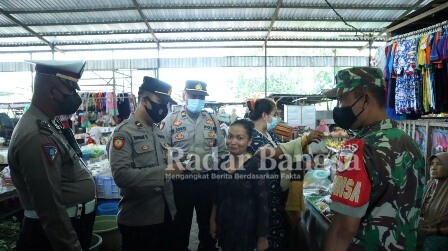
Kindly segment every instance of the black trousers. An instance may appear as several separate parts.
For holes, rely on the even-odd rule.
[[[151,250],[158,251],[171,251],[172,236],[172,222],[171,215],[167,205],[165,208],[165,222],[163,223],[145,226],[127,226],[122,224],[118,224],[119,230],[122,236],[122,244],[121,251],[147,251]]]
[[[188,248],[194,208],[196,212],[197,221],[199,229],[198,238],[200,243],[197,249],[199,251],[204,251],[215,250],[216,240],[211,237],[210,232],[210,218],[212,205],[213,187],[214,187],[211,180],[202,179],[200,180],[173,180],[174,195],[177,212],[174,218],[173,227],[173,251],[184,251]]]
[[[48,238],[46,236],[39,219],[35,219],[24,217],[22,222],[22,226],[20,231],[16,249],[18,251],[52,251],[53,249]],[[75,231],[83,251],[88,251],[90,247],[92,236],[93,225],[95,220],[95,211],[90,213],[82,216],[78,219],[74,218],[71,218],[71,224]]]

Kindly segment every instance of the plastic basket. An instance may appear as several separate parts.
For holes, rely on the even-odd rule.
[[[117,215],[118,213],[118,201],[114,202],[106,202],[99,205],[98,208],[99,215]]]
[[[90,251],[98,251],[102,243],[102,237],[97,234],[93,233],[92,236],[91,244],[89,250]]]
[[[120,195],[120,190],[115,183],[112,177],[106,176],[96,176],[95,178],[97,193],[97,198],[112,199],[121,198]]]

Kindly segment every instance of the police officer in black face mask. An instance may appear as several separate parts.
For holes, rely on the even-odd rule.
[[[17,245],[17,250],[89,250],[95,216],[95,187],[93,179],[76,152],[76,146],[71,144],[67,136],[73,136],[64,133],[62,129],[53,119],[58,115],[67,115],[75,113],[82,101],[75,90],[79,90],[78,81],[81,77],[86,61],[59,61],[47,60],[45,61],[34,61],[36,73],[34,91],[30,107],[22,117],[14,130],[8,152],[8,161],[10,166],[12,179],[18,193],[21,205],[24,210],[24,217]]]
[[[156,124],[162,120],[168,113],[168,103],[176,103],[170,98],[171,90],[170,85],[154,78],[144,77],[143,83],[139,89],[138,105],[135,112],[127,119],[117,126],[113,134],[109,149],[109,158],[115,183],[121,188],[122,199],[119,204],[118,223],[119,229],[122,235],[122,251],[155,250],[170,250],[171,222],[176,213],[171,180],[165,174],[177,175],[181,173],[184,168],[181,163],[174,163],[167,165],[168,144],[162,132]]]

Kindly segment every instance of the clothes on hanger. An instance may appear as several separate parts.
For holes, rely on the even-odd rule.
[[[448,113],[448,68],[447,64],[448,54],[448,31],[447,27],[435,27],[422,34],[417,35],[413,33],[409,36],[401,35],[389,42],[386,47],[377,49],[377,53],[383,53],[383,55],[376,55],[374,63],[378,66],[384,65],[383,69],[387,85],[387,115],[394,119],[403,119],[418,118],[422,115],[436,113]]]

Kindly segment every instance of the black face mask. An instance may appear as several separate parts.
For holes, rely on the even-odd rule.
[[[334,121],[337,125],[343,129],[347,130],[356,122],[357,118],[364,110],[364,109],[356,115],[353,113],[352,108],[364,95],[361,95],[351,106],[345,107],[335,107],[333,110],[333,117]]]
[[[148,97],[146,97],[149,102],[150,102],[152,109],[148,109],[146,106],[145,109],[146,111],[153,121],[153,122],[158,123],[164,119],[168,113],[168,109],[167,104],[158,104],[154,102]]]
[[[61,101],[56,100],[59,104],[59,114],[57,115],[70,115],[76,112],[81,104],[82,104],[82,101],[79,95],[75,92],[72,93],[74,94],[65,94],[60,91],[59,89],[55,88],[58,92],[62,93],[62,99]]]

